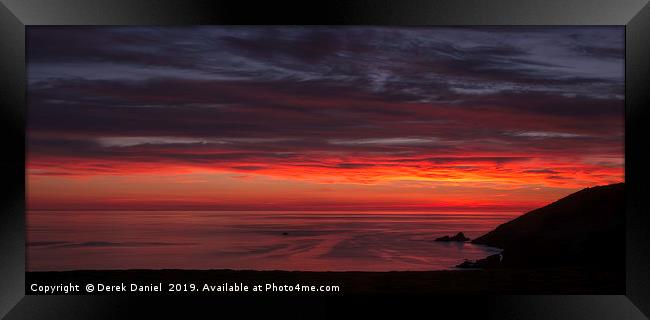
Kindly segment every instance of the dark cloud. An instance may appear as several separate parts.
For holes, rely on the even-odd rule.
[[[625,52],[624,48],[601,47],[595,46],[591,46],[579,45],[574,49],[580,54],[592,57],[599,58],[622,59],[620,58],[624,57]]]
[[[482,162],[501,164],[529,159],[516,154],[576,155],[594,153],[609,155],[621,152],[623,128],[623,49],[620,28],[403,28],[354,27],[188,27],[170,28],[146,27],[29,27],[27,33],[28,51],[28,149],[31,162],[46,162],[58,157],[98,160],[92,169],[110,173],[115,168],[101,166],[100,160],[196,164],[218,166],[243,171],[264,171],[267,163],[281,163],[293,166],[356,169],[421,161],[434,165],[467,164]],[[45,170],[39,174],[59,174],[58,170]],[[360,161],[359,157],[373,158],[374,162]],[[463,154],[488,156],[456,157]]]
[[[522,172],[526,173],[545,174],[556,174],[560,172],[550,169],[531,169],[529,170],[525,170]]]
[[[546,179],[557,180],[568,180],[572,179],[570,177],[555,175],[550,175],[546,177]]]
[[[462,163],[489,162],[500,164],[504,163],[530,160],[530,157],[437,157],[435,158],[430,158],[426,159],[426,161],[436,164]]]
[[[375,166],[375,164],[357,163],[341,163],[336,165],[337,168],[348,169],[352,169],[367,168]]]
[[[164,33],[150,32],[127,32],[120,32],[120,28],[82,27],[29,27],[26,32],[28,49],[27,63],[101,63],[124,64],[146,66],[181,67],[183,68],[196,67],[196,61],[184,47],[171,41]],[[147,46],[152,50],[140,50]]]
[[[261,166],[233,166],[232,168],[237,170],[250,171],[256,171],[266,169],[269,167]]]
[[[269,28],[262,30],[254,30],[254,35],[250,37],[224,36],[218,39],[237,53],[258,59],[275,60],[281,61],[286,58],[309,64],[321,62],[342,52],[351,52],[356,53],[365,52],[370,49],[358,37],[335,30],[316,28],[309,28],[298,34],[290,34],[274,28]]]

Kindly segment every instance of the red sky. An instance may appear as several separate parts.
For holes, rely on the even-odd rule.
[[[451,28],[70,28],[35,27],[28,30],[29,99],[27,196],[29,209],[237,210],[452,211],[525,211],[553,201],[581,188],[623,181],[623,80],[622,28],[457,29]]]

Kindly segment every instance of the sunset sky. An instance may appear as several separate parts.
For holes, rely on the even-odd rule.
[[[620,27],[461,28],[293,27],[42,27],[27,27],[28,69],[28,125],[27,196],[29,209],[236,210],[453,211],[526,211],[553,201],[581,188],[623,181],[624,93],[624,29]]]

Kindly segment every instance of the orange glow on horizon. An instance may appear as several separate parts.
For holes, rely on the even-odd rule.
[[[613,183],[622,181],[622,167],[580,166],[568,161],[549,163],[529,160],[498,164],[488,161],[473,161],[470,169],[461,157],[444,164],[432,164],[422,161],[397,164],[380,157],[363,159],[364,166],[357,168],[339,168],[334,165],[342,160],[333,157],[320,159],[319,163],[239,163],[235,166],[190,165],[170,162],[154,163],[131,161],[92,161],[76,158],[53,158],[31,159],[28,168],[28,200],[30,209],[75,210],[80,209],[187,210],[306,210],[341,211],[370,210],[423,212],[428,211],[526,211],[543,205],[584,187]],[[473,159],[487,156],[471,155]],[[552,168],[553,174],[549,170],[533,168]],[[354,163],[350,158],[345,163]]]

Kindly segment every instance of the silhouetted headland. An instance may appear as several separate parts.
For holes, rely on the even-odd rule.
[[[570,266],[623,271],[625,262],[625,210],[624,183],[587,188],[572,194],[550,204],[532,211],[499,226],[492,231],[470,242],[477,244],[487,245],[503,249],[502,255],[496,255],[474,262],[466,261],[457,267],[482,268],[507,267],[511,268],[556,267]]]

